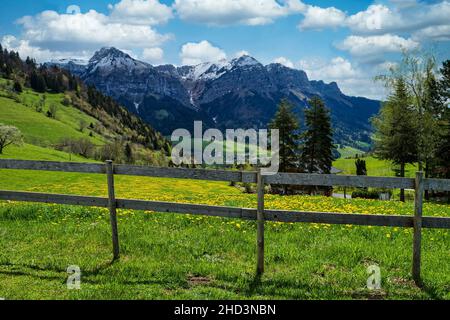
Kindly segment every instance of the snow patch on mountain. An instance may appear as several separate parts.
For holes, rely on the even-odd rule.
[[[258,66],[263,66],[255,59],[247,55],[244,55],[240,57],[230,61],[223,59],[217,62],[206,62],[195,66],[189,67],[189,72],[181,76],[183,77],[181,78],[193,81],[203,80],[204,81],[211,80],[215,80],[219,78],[231,70],[237,68],[249,67]]]
[[[83,66],[85,66],[89,64],[89,62],[88,60],[72,58],[65,58],[61,59],[53,59],[49,62],[52,64],[58,65],[73,64]]]
[[[233,67],[239,67],[254,66],[261,65],[261,63],[259,62],[254,58],[248,55],[244,55],[240,57],[232,60],[231,65],[232,63]]]
[[[208,62],[204,63],[191,67],[189,72],[183,76],[183,78],[194,81],[203,80],[213,80],[219,78],[224,74],[231,69],[232,65],[227,60],[223,59],[218,62],[214,63]]]

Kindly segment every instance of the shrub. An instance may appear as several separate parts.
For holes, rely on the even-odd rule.
[[[85,138],[76,139],[70,138],[63,138],[56,147],[57,150],[65,151],[71,153],[77,154],[87,158],[94,156],[95,146],[89,139]]]
[[[380,192],[375,190],[357,190],[352,193],[352,198],[356,198],[371,199],[379,199],[380,197]]]
[[[2,154],[4,149],[5,148],[11,145],[19,145],[19,146],[23,144],[23,136],[21,132],[18,128],[0,123],[0,154]]]
[[[72,104],[72,100],[71,100],[70,96],[66,96],[68,95],[64,96],[64,97],[61,102],[62,105],[66,106],[70,106]]]
[[[17,93],[21,93],[23,90],[22,91],[22,86],[20,82],[16,81],[15,82],[13,86],[13,90]]]
[[[249,194],[254,193],[254,190],[251,183],[243,183],[242,185],[244,189],[244,192]]]
[[[51,105],[50,103],[49,110],[47,112],[47,116],[51,118],[56,119],[56,116],[58,111],[58,107],[57,105],[52,103]]]

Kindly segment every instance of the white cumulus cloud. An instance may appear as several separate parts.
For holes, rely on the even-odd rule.
[[[374,99],[383,99],[386,95],[385,87],[381,83],[377,83],[373,80],[376,73],[380,68],[363,69],[360,67],[354,65],[348,60],[342,57],[336,57],[330,60],[315,59],[303,60],[299,60],[298,65],[299,69],[304,70],[311,80],[322,80],[326,82],[336,82],[343,93],[353,96],[362,96]]]
[[[142,60],[147,62],[151,64],[159,64],[163,62],[164,57],[164,53],[163,49],[155,47],[156,48],[144,48],[141,58]]]
[[[35,16],[27,16],[18,20],[18,24],[22,26],[24,30],[22,38],[28,40],[31,44],[51,49],[60,48],[72,50],[78,48],[85,48],[96,49],[100,46],[135,47],[140,47],[143,45],[148,45],[158,46],[170,38],[170,36],[158,34],[155,30],[148,26],[125,24],[111,21],[110,17],[97,12],[93,9],[84,14],[59,14],[54,11],[45,11]]]
[[[226,59],[227,57],[226,53],[221,49],[212,45],[209,41],[204,40],[197,43],[190,42],[183,45],[181,49],[180,56],[183,65],[197,65],[204,62],[216,62],[223,59]]]
[[[75,59],[88,60],[91,56],[93,52],[87,51],[75,51],[73,52],[43,49],[38,47],[32,46],[28,40],[18,39],[17,37],[10,35],[6,35],[1,39],[1,43],[3,47],[13,51],[18,52],[22,58],[29,57],[33,58],[39,63],[43,62],[47,62],[56,59],[60,59],[70,57]]]
[[[403,17],[397,12],[392,11],[391,9],[384,5],[376,4],[378,5],[371,5],[364,11],[359,12],[347,18],[346,24],[355,32],[362,33],[380,33],[386,32],[393,31],[397,29],[401,26],[405,26],[405,21],[403,21]]]
[[[340,79],[344,79],[352,77],[355,77],[358,73],[354,68],[351,63],[351,62],[341,57],[336,57],[330,60],[332,61],[312,60],[299,60],[299,67],[306,72],[310,78],[315,80],[336,81]]]
[[[271,23],[278,18],[287,16],[291,14],[301,12],[306,6],[299,0],[286,0],[282,1],[270,0],[176,0],[173,6],[181,19],[187,21],[197,23],[204,23],[210,25],[230,25],[234,24],[253,25],[262,25]]]
[[[419,43],[411,39],[406,39],[396,35],[388,34],[383,35],[369,36],[354,36],[354,35],[347,37],[344,41],[337,45],[339,49],[348,51],[351,54],[356,57],[362,58],[365,60],[370,60],[375,59],[381,55],[388,53],[397,53],[403,50],[409,50],[416,49],[419,45]]]
[[[235,58],[239,58],[243,56],[250,56],[250,53],[249,52],[245,50],[241,50],[241,51],[236,52],[234,55]]]
[[[441,35],[450,25],[450,1],[446,0],[441,2],[433,3],[418,2],[414,0],[390,0],[391,6],[383,4],[375,4],[369,5],[367,9],[356,13],[352,15],[347,15],[343,12],[334,8],[324,8],[309,6],[304,13],[305,19],[299,24],[300,29],[320,29],[328,27],[348,27],[355,35],[378,35],[400,33],[405,33],[412,34],[414,38],[423,38],[434,35],[431,29],[434,28],[441,30],[436,33]],[[447,38],[440,36],[433,38],[443,39]]]
[[[109,4],[109,8],[111,11],[111,18],[115,21],[131,24],[151,25],[155,25],[167,23],[173,16],[172,8],[164,4],[162,4],[157,0],[122,0],[118,3],[113,5]]]
[[[278,63],[283,65],[289,68],[294,68],[294,63],[290,60],[284,57],[279,57],[273,60],[274,63]]]
[[[448,25],[444,25],[429,27],[422,29],[418,31],[413,34],[413,39],[416,40],[421,41],[419,40],[427,39],[439,41],[449,41],[450,39],[450,24]]]
[[[22,29],[20,36],[15,37],[14,46],[10,43],[10,49],[16,48],[23,57],[32,52],[38,61],[44,61],[58,56],[73,57],[90,57],[94,51],[105,46],[113,46],[121,49],[135,52],[145,48],[157,48],[173,37],[169,34],[161,34],[149,25],[138,24],[134,19],[132,23],[118,21],[118,16],[106,15],[93,10],[83,13],[76,11],[72,14],[62,14],[48,9],[34,16],[26,16],[18,19],[17,23]],[[111,7],[112,13],[119,12],[120,7]],[[119,2],[117,6],[125,2]],[[150,1],[155,5],[155,1]]]
[[[327,8],[323,8],[315,6],[308,6],[305,12],[303,13],[305,17],[303,21],[300,23],[299,27],[301,30],[310,29],[320,29],[328,27],[340,27],[344,25],[346,18],[346,14],[342,11],[336,8],[332,7]]]

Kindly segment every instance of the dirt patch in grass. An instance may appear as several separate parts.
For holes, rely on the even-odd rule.
[[[212,279],[208,277],[198,276],[189,276],[188,278],[188,282],[189,286],[206,285],[210,284],[212,281]]]
[[[362,290],[357,290],[351,293],[352,298],[356,299],[365,300],[383,300],[387,298],[387,293],[383,290],[376,290],[360,289]]]

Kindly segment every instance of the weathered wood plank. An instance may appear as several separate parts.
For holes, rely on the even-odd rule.
[[[368,226],[413,227],[413,216],[380,215],[354,214],[339,213],[308,212],[273,210],[264,210],[265,220],[270,221],[300,223],[341,224]],[[117,208],[135,210],[145,210],[164,213],[175,213],[211,216],[250,220],[257,220],[257,209],[187,204],[138,200],[116,199]],[[108,198],[80,196],[9,191],[0,191],[0,200],[21,201],[25,202],[50,203],[69,205],[100,207],[108,208]],[[423,217],[422,228],[450,229],[450,218],[444,217]]]
[[[108,205],[110,213],[110,221],[112,233],[113,253],[113,260],[118,260],[120,256],[119,239],[117,221],[117,216],[115,192],[114,179],[114,173],[113,161],[109,160],[105,162],[107,176],[108,194]]]
[[[66,172],[89,173],[105,173],[105,167],[103,164],[91,163],[80,163],[64,162],[42,161],[11,160],[7,159],[0,159],[0,169],[9,169],[28,170],[55,171]]]
[[[267,221],[272,221],[296,223],[309,223],[330,224],[345,225],[378,226],[403,227],[412,227],[413,223],[413,218],[408,216],[357,214],[336,213],[320,212],[301,212],[293,211],[271,210],[265,210],[265,216]]]
[[[442,229],[450,229],[450,218],[442,217],[423,217],[422,220],[422,228]]]
[[[416,284],[419,286],[421,285],[421,249],[422,227],[423,195],[424,197],[424,185],[423,172],[417,172],[415,180],[415,209],[413,221],[413,251],[412,272],[412,276]]]
[[[26,202],[47,203],[69,205],[81,206],[102,207],[108,208],[108,199],[104,198],[84,196],[68,195],[52,194],[38,193],[28,192],[6,191],[0,191],[0,200],[19,201]]]
[[[424,179],[424,188],[425,190],[434,191],[450,191],[450,179]]]
[[[331,175],[310,174],[292,173],[280,173],[270,176],[265,176],[265,183],[270,184],[314,185],[323,186],[366,187],[388,188],[392,189],[396,188],[413,189],[415,185],[413,178],[381,177],[359,176]],[[166,168],[124,165],[117,165],[114,170],[114,174],[123,175],[144,176],[201,180],[242,182],[253,183],[257,182],[257,172],[217,170],[178,168]],[[22,160],[2,159],[0,162],[0,169],[15,169],[70,172],[89,173],[105,173],[105,167],[103,164],[91,163],[77,163],[45,161],[30,161]],[[450,191],[450,180],[440,179],[424,179],[424,187],[427,190],[444,191]]]
[[[250,209],[230,207],[215,206],[192,204],[175,203],[151,201],[136,200],[120,199],[116,199],[117,207],[125,209],[138,210],[151,211],[163,213],[175,213],[210,216],[251,220],[256,220],[256,209]]]
[[[127,165],[116,165],[114,173],[120,175],[145,176],[156,177],[188,179],[218,181],[228,181],[239,182],[256,183],[256,172],[236,171],[218,170],[198,169],[178,168],[156,167],[133,166]]]
[[[342,175],[303,174],[298,173],[278,173],[278,174],[266,177],[266,183],[273,184],[281,184],[300,185],[309,186],[313,185],[322,186],[335,186],[358,187],[395,188],[403,188],[405,189],[414,188],[414,179],[407,178],[387,177],[354,176]]]

